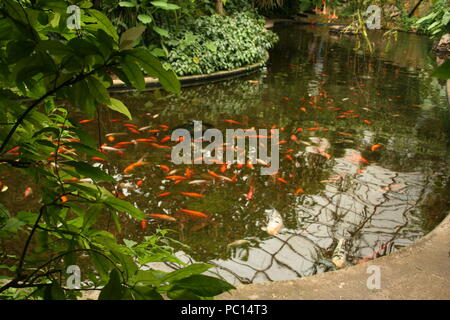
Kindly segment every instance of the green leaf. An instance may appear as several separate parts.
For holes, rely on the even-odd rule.
[[[95,167],[94,167],[87,163],[78,161],[65,161],[64,164],[75,168],[76,172],[83,176],[89,177],[95,181],[100,181],[115,182],[114,178],[109,175],[101,170]]]
[[[131,8],[137,6],[134,3],[126,1],[120,1],[119,4],[120,7],[126,7]]]
[[[138,16],[138,20],[145,24],[148,24],[152,22],[153,20],[151,16],[144,14],[139,14]]]
[[[86,80],[91,94],[99,103],[106,104],[106,105],[110,104],[110,98],[109,94],[107,90],[104,86],[99,80],[92,76],[89,76]]]
[[[124,287],[122,286],[120,273],[116,269],[112,269],[110,273],[110,277],[109,281],[101,291],[99,296],[99,300],[121,300],[125,292]]]
[[[135,62],[133,59],[128,56],[124,56],[126,57],[122,60],[121,67],[131,85],[139,90],[144,90],[145,86],[145,82],[143,74],[140,68]]]
[[[130,203],[126,201],[119,199],[115,197],[111,196],[112,197],[108,197],[104,198],[104,203],[108,206],[116,210],[121,212],[125,212],[129,214],[134,218],[138,220],[144,220],[145,216],[143,212],[134,206]]]
[[[165,70],[159,60],[144,49],[135,49],[126,53],[135,59],[149,76],[155,77],[159,79],[162,86],[167,90],[179,94],[181,91],[181,86],[179,81],[175,73],[171,70]]]
[[[132,117],[128,109],[120,100],[113,98],[110,99],[110,104],[107,105],[109,108],[123,114],[129,118],[131,121]]]
[[[168,30],[162,28],[156,27],[158,26],[153,26],[153,30],[161,36],[163,37],[170,38],[170,35]]]
[[[119,37],[117,33],[115,28],[109,19],[101,12],[94,9],[89,9],[88,12],[92,17],[96,19],[98,24],[99,28],[103,30],[108,34],[116,41],[118,41]]]
[[[120,50],[125,50],[132,49],[134,46],[134,42],[142,35],[146,28],[145,26],[137,26],[139,27],[134,27],[127,30],[122,34],[120,38],[120,42],[119,46]]]
[[[136,300],[163,300],[163,297],[157,292],[155,288],[149,287],[140,286],[136,286],[132,289],[134,292],[134,296]]]
[[[174,289],[170,290],[167,294],[168,297],[173,300],[201,300],[201,297],[197,295],[191,291],[186,289],[180,289],[175,287]]]
[[[93,156],[98,157],[103,159],[107,159],[107,156],[103,153],[84,144],[76,142],[65,142],[64,145],[68,146],[77,150],[78,151],[83,153],[89,156]]]
[[[161,1],[152,1],[151,4],[156,7],[165,10],[176,10],[181,8],[177,5]]]
[[[188,289],[198,296],[207,297],[213,297],[222,293],[236,288],[223,280],[214,277],[203,275],[198,274],[172,282],[176,288]]]
[[[65,300],[66,298],[64,290],[61,287],[57,282],[53,282],[51,285],[47,286],[46,287],[44,293],[44,299],[47,300]]]
[[[176,280],[178,280],[189,277],[196,274],[200,274],[204,272],[212,267],[211,265],[205,264],[196,263],[169,273],[162,280],[162,282],[172,282]]]

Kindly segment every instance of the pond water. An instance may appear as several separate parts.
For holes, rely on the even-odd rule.
[[[265,69],[244,77],[185,89],[180,97],[157,90],[145,93],[128,93],[120,96],[135,116],[132,121],[117,121],[118,115],[106,110],[101,113],[99,128],[96,122],[85,123],[86,129],[97,135],[99,130],[102,142],[110,146],[138,139],[158,139],[152,142],[139,141],[133,144],[117,145],[126,149],[122,155],[111,151],[109,162],[96,164],[112,174],[119,181],[115,187],[117,195],[132,202],[147,214],[166,214],[176,221],[149,216],[148,225],[143,229],[140,222],[124,219],[123,238],[139,239],[161,227],[176,230],[171,236],[185,243],[191,248],[180,248],[177,255],[186,262],[200,261],[214,264],[209,274],[215,274],[235,284],[289,279],[308,276],[334,269],[332,257],[340,241],[347,265],[355,264],[369,258],[386,254],[409,245],[430,231],[444,218],[450,207],[450,118],[443,84],[429,76],[436,64],[430,53],[431,43],[425,38],[410,34],[400,34],[398,40],[386,53],[380,32],[372,35],[377,51],[371,56],[355,49],[355,38],[328,34],[327,28],[303,26],[279,26],[274,29],[280,38]],[[276,176],[261,176],[259,167],[208,165],[174,165],[170,159],[170,149],[157,146],[172,144],[160,140],[171,134],[171,129],[193,120],[201,120],[221,130],[243,128],[280,129],[280,139],[287,142],[280,145],[280,169]],[[284,227],[276,235],[269,235],[266,229],[268,210],[275,209],[282,218]],[[125,168],[142,158],[151,163],[124,173]],[[189,179],[173,182],[167,175],[185,175],[187,169],[192,170]],[[205,218],[180,212],[181,208],[198,211],[209,216]],[[208,171],[231,178],[235,182],[214,178]],[[178,268],[173,263],[156,265],[165,269]],[[132,124],[144,130],[128,130],[124,123]],[[197,193],[205,197],[193,198],[180,192]],[[196,180],[207,180],[203,183],[190,184]],[[110,138],[105,137],[111,133],[119,133]],[[224,120],[235,120],[238,125]]]

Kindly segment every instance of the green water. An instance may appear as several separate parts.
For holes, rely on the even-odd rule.
[[[112,146],[121,141],[154,137],[159,140],[170,134],[171,129],[190,120],[202,120],[221,130],[232,128],[280,129],[280,140],[287,140],[280,147],[280,169],[277,176],[261,176],[258,164],[253,168],[232,166],[222,173],[219,165],[175,165],[169,160],[170,149],[159,149],[145,142],[125,146],[124,154],[110,153],[110,162],[97,164],[117,178],[116,192],[148,214],[165,214],[175,218],[176,222],[150,218],[144,231],[139,221],[131,221],[124,216],[123,238],[139,239],[157,228],[168,228],[177,232],[171,235],[185,243],[191,248],[180,248],[178,254],[181,260],[209,262],[217,267],[210,271],[236,284],[297,278],[332,270],[331,258],[339,239],[345,238],[346,265],[354,264],[376,251],[383,255],[409,245],[431,230],[443,219],[450,206],[450,124],[444,85],[429,76],[436,65],[430,53],[430,43],[426,38],[408,34],[400,34],[398,42],[386,53],[380,34],[372,35],[378,49],[373,56],[354,50],[355,38],[329,35],[326,28],[293,26],[275,27],[280,38],[265,69],[241,78],[184,89],[180,98],[161,91],[120,95],[135,116],[133,121],[110,121],[121,117],[111,111],[101,112],[99,126],[94,122],[86,123],[86,129],[97,135],[99,131],[102,142]],[[284,227],[277,235],[270,235],[264,230],[267,223],[265,210],[275,208],[283,219]],[[174,175],[184,175],[187,167],[195,172],[191,178],[175,184],[158,165],[166,165],[172,170],[179,169]],[[151,163],[124,174],[124,168],[142,158]],[[139,135],[126,129],[124,123],[161,131],[152,133],[143,130]],[[180,209],[196,210],[208,215],[207,219],[181,213]],[[236,174],[236,182],[214,179],[209,171],[231,178]],[[179,192],[192,192],[203,194],[203,198],[189,198]],[[124,133],[111,141],[106,140],[106,133]],[[203,185],[188,184],[193,180],[208,180]],[[158,264],[163,269],[177,268],[172,264]],[[251,201],[245,196],[251,188],[255,189]],[[228,245],[238,240],[248,240],[235,247]],[[155,197],[164,192],[172,192],[168,197]],[[240,125],[230,124],[227,119],[238,121]],[[378,150],[372,151],[371,146],[381,144]],[[316,151],[319,144],[323,151],[322,155]],[[387,244],[387,249],[377,250]]]

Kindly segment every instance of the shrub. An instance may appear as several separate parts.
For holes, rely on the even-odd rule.
[[[167,61],[178,75],[205,74],[223,70],[229,70],[262,61],[268,56],[268,50],[278,39],[276,35],[264,28],[264,19],[252,11],[242,12],[223,17],[216,15],[200,17],[183,26],[185,27],[177,33],[173,31],[165,44],[169,52]]]

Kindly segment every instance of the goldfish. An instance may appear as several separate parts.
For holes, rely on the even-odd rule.
[[[202,194],[196,193],[186,192],[180,192],[180,194],[190,197],[197,198],[199,198],[206,197]]]
[[[165,172],[169,172],[170,170],[170,168],[166,165],[158,165],[159,168]]]
[[[302,107],[298,109],[306,113],[307,111],[308,110],[304,107]]]
[[[138,126],[133,124],[127,123],[122,124],[127,127],[136,128],[138,128]]]
[[[183,176],[173,175],[169,175],[165,177],[166,179],[175,180],[186,180],[187,178]]]
[[[243,124],[234,120],[226,119],[227,120],[223,120],[226,122],[238,125],[242,125]]]
[[[369,125],[373,124],[372,123],[371,121],[367,120],[363,120],[363,122]]]
[[[231,182],[233,181],[229,178],[225,176],[219,175],[212,171],[208,171],[208,175],[209,174],[214,177],[217,178],[221,179]]]
[[[143,231],[147,226],[147,221],[145,220],[141,220],[141,227]]]
[[[194,181],[190,181],[188,184],[196,185],[200,184],[204,184],[209,183],[209,180],[192,180]]]
[[[379,144],[374,144],[376,145],[371,146],[371,151],[375,151],[381,147],[383,145]]]
[[[276,177],[277,180],[285,184],[288,184],[288,182],[282,178],[278,177]]]
[[[196,217],[205,218],[209,218],[207,217],[209,216],[204,213],[197,211],[185,209],[182,209],[179,211]]]
[[[116,148],[104,145],[100,147],[101,150],[106,151],[118,152],[122,152],[126,150],[124,149]]]
[[[247,200],[251,200],[253,198],[254,190],[255,192],[255,187],[253,186],[251,186],[247,194],[246,193]]]
[[[172,147],[168,146],[162,145],[155,143],[150,143],[150,145],[156,148],[161,149],[169,149]]]
[[[156,195],[157,198],[163,197],[167,196],[171,194],[171,192],[166,192]]]
[[[136,134],[141,134],[139,133],[141,132],[136,129],[131,127],[127,127],[128,130]]]
[[[223,174],[227,169],[228,164],[226,163],[222,164],[222,166],[220,168],[220,170]]]
[[[155,214],[151,213],[153,214],[148,214],[148,216],[155,218],[161,219],[174,222],[178,221],[174,217],[164,214]]]
[[[299,194],[304,193],[304,190],[301,188],[297,188],[294,192],[294,194]]]
[[[284,157],[289,160],[292,161],[294,161],[293,157],[289,154],[285,154]]]
[[[145,182],[142,180],[138,180],[136,183],[137,186],[143,186],[141,185]]]
[[[60,197],[61,202],[64,203],[68,201],[68,197],[63,195],[63,196]]]
[[[124,169],[124,173],[127,173],[135,169],[136,167],[146,165],[151,163],[149,162],[141,161],[137,161],[139,162],[136,162],[130,165]]]
[[[293,141],[297,141],[298,140],[297,136],[293,134],[294,135],[291,135],[290,139]]]
[[[103,162],[107,162],[108,160],[101,158],[97,157],[93,156],[95,157],[91,157],[91,159],[96,161]]]
[[[171,136],[166,136],[160,140],[160,143],[164,143],[170,140],[171,140]]]
[[[31,187],[27,187],[24,192],[23,198],[27,198],[29,196],[33,193],[33,191]]]
[[[265,228],[267,233],[272,236],[277,235],[281,230],[284,226],[283,220],[281,215],[280,214],[276,209],[272,208],[273,209],[266,210],[266,215],[268,220],[266,228]]]
[[[92,121],[94,121],[94,119],[87,119],[83,120],[80,120],[79,123],[81,124],[88,123]]]
[[[156,138],[154,137],[150,138],[142,138],[134,139],[134,141],[139,142],[152,142],[156,141]]]
[[[187,179],[188,177],[188,179],[192,177],[192,176],[195,172],[195,171],[188,168],[186,168],[184,175]]]

